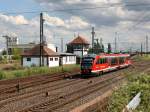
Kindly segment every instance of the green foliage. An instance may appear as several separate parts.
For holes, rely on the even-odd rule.
[[[53,68],[45,67],[34,67],[17,70],[9,71],[0,71],[0,79],[7,79],[19,77],[24,77],[34,75],[47,74],[51,74],[63,72],[70,72],[76,69],[79,69],[80,68],[79,65],[66,65],[65,67],[64,65],[62,70],[62,67],[63,66],[58,67],[51,67]]]
[[[3,50],[2,53],[2,55],[6,55],[7,54],[6,50]]]
[[[0,63],[2,60],[2,56],[0,56]]]
[[[14,48],[13,50],[13,54],[12,52],[13,56],[12,59],[15,60],[19,60],[21,58],[20,54],[21,56],[21,50],[17,48]]]
[[[150,55],[144,55],[142,56],[138,55],[134,57],[134,60],[139,61],[150,61]]]
[[[9,61],[7,61],[7,57],[8,56],[4,55],[1,61],[1,63],[5,64]]]
[[[150,85],[149,87],[150,83],[150,73],[149,75],[147,74],[140,74],[142,75],[131,77],[129,78],[129,82],[125,85],[124,85],[118,90],[114,92],[109,103],[108,111],[111,112],[121,112],[123,109],[135,95],[139,92],[141,92],[141,102],[140,104],[135,111],[136,112],[150,112],[150,106],[149,108],[150,100]]]
[[[0,80],[4,78],[4,74],[1,70],[0,73]]]

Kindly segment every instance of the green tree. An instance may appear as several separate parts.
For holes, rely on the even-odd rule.
[[[7,54],[6,50],[3,50],[2,53],[2,55],[6,55]]]
[[[17,48],[14,48],[12,52],[13,57],[12,58],[12,59],[17,60],[19,60],[21,57],[21,49]]]

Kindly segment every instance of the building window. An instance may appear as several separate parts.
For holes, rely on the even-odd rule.
[[[27,58],[27,61],[31,61],[31,58]]]
[[[55,58],[55,61],[58,61],[58,58]]]
[[[50,61],[53,61],[53,58],[50,58]]]

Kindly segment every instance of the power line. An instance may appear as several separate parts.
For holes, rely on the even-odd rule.
[[[139,18],[136,23],[131,26],[133,27],[128,28],[127,31],[130,31],[134,28],[136,28],[134,27],[142,23],[144,19],[150,15],[150,14],[145,15],[147,14],[145,13],[141,13],[143,14],[139,16]],[[137,16],[137,18],[138,18],[138,17]],[[141,18],[140,19],[140,17],[141,17]]]

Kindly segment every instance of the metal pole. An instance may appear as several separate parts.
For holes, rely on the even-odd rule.
[[[41,30],[42,42],[42,66],[44,66],[44,53],[43,49],[45,42],[44,44],[44,39],[43,36],[44,38],[43,31],[43,25],[44,21],[43,17],[43,13],[42,12],[41,21]]]
[[[148,56],[148,36],[146,36],[146,53]]]
[[[92,27],[92,33],[91,31],[92,35],[92,53],[94,53],[94,35],[95,37],[94,27]]]
[[[83,47],[83,42],[82,45],[82,59],[83,57],[83,52],[84,48]]]
[[[142,51],[143,47],[141,42],[141,55],[142,57],[142,52],[144,51]]]
[[[61,38],[61,51],[63,54],[63,38]]]
[[[117,32],[115,32],[115,53],[117,53],[117,41],[116,36],[117,38]]]
[[[43,46],[42,48],[43,44],[42,46],[43,42],[43,33],[42,35],[43,31],[42,26],[43,28],[42,23],[43,25],[43,13],[40,13],[40,66],[42,66],[43,65],[41,61],[42,59],[42,54]]]

